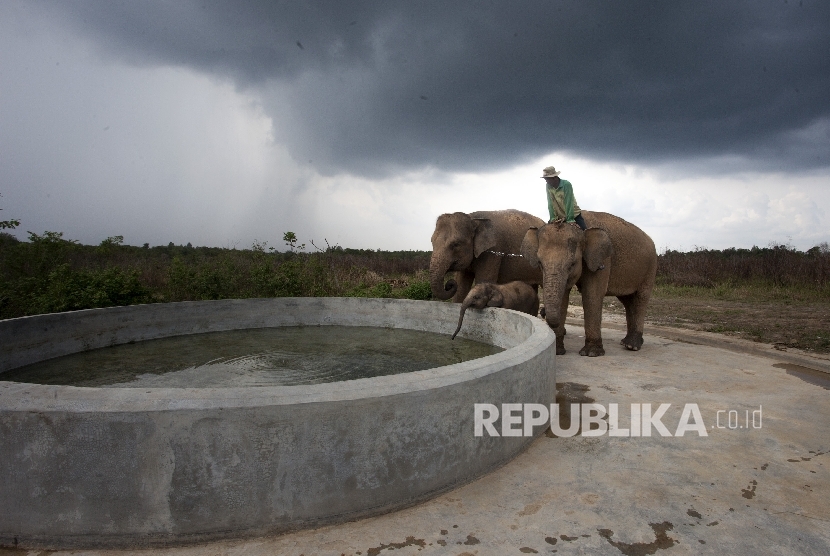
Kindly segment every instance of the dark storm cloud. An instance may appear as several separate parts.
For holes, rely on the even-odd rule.
[[[102,53],[140,65],[175,64],[233,79],[238,87],[261,91],[267,109],[274,117],[276,134],[299,160],[311,159],[324,171],[350,170],[364,175],[427,164],[445,170],[484,169],[517,162],[560,149],[595,158],[650,163],[713,157],[741,161],[742,169],[806,169],[830,166],[830,3],[810,0],[730,2],[338,2],[117,2],[107,1],[50,4],[50,14],[92,39]]]

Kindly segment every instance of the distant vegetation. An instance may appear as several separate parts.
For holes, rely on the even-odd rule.
[[[699,286],[713,288],[726,284],[753,284],[776,288],[789,287],[813,289],[826,292],[830,279],[830,249],[825,242],[802,253],[791,246],[774,244],[766,248],[712,250],[700,249],[690,252],[665,251],[659,258],[658,283],[676,286]]]
[[[82,245],[56,232],[29,233],[29,241],[19,241],[8,233],[0,232],[0,319],[51,312],[142,303],[260,297],[297,296],[344,296],[430,299],[428,270],[430,251],[379,251],[333,247],[308,253],[291,231],[282,238],[288,250],[281,252],[261,241],[244,250],[173,245],[136,247],[124,245],[122,236],[109,237],[97,246]],[[826,243],[804,252],[782,245],[754,249],[698,250],[688,253],[668,251],[659,256],[658,290],[671,290],[672,296],[685,291],[705,291],[715,295],[731,288],[751,286],[765,290],[795,292],[803,296],[830,299],[830,254]]]
[[[666,252],[659,257],[658,283],[650,302],[647,319],[652,323],[728,334],[773,345],[780,350],[794,348],[825,353],[830,352],[830,251],[825,242],[803,253],[787,245],[772,245],[766,248],[711,250],[699,249],[690,253]],[[611,311],[621,312],[620,304],[611,302]]]
[[[21,242],[7,233],[0,233],[0,319],[51,312],[142,303],[239,298],[293,296],[343,296],[430,299],[430,290],[426,272],[431,253],[423,251],[379,251],[333,247],[311,253],[304,253],[291,232],[284,236],[289,251],[279,252],[264,242],[256,242],[247,250],[174,245],[137,247],[124,245],[122,236],[109,237],[97,246],[89,246],[65,239],[61,233],[47,232],[41,235],[29,232],[29,241]]]

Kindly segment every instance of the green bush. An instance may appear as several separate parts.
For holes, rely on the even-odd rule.
[[[409,299],[420,300],[430,300],[432,297],[431,287],[429,281],[414,281],[402,291],[402,297]]]
[[[148,302],[150,291],[140,283],[137,271],[126,271],[119,268],[109,268],[99,271],[74,271],[66,264],[62,264],[50,273],[44,282],[36,285],[29,293],[26,310],[28,314],[46,313],[114,306],[121,306]]]
[[[244,278],[244,271],[232,260],[226,259],[214,260],[206,259],[188,263],[181,257],[177,256],[173,259],[168,270],[167,299],[172,301],[195,300],[214,300],[235,297],[246,297],[246,295],[236,295],[240,288],[240,283]]]
[[[392,286],[387,282],[381,282],[372,287],[368,289],[367,293],[367,297],[384,298],[389,298],[393,296]]]
[[[303,292],[303,268],[302,261],[296,258],[281,263],[274,272],[270,285],[271,289],[270,296],[279,297],[293,297],[302,296]]]
[[[124,245],[123,236],[110,236],[96,245],[82,245],[75,241],[64,239],[62,233],[48,231],[41,234],[29,233],[28,241],[19,241],[11,235],[0,232],[0,318],[11,318],[47,312],[155,301],[176,301],[285,296],[326,296],[425,297],[423,286],[411,281],[421,280],[429,261],[429,252],[387,252],[333,248],[313,253],[302,253],[302,245],[290,242],[291,251],[279,253],[264,242],[257,242],[249,249],[223,249],[170,244],[156,247]]]

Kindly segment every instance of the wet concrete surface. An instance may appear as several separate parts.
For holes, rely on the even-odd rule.
[[[560,402],[619,404],[619,427],[630,428],[630,404],[671,404],[660,421],[674,434],[686,404],[697,404],[708,435],[687,431],[683,437],[662,436],[653,428],[651,437],[576,436],[563,439],[544,435],[509,464],[473,482],[417,506],[370,519],[272,537],[172,548],[163,552],[180,556],[225,555],[389,555],[622,554],[830,554],[830,396],[823,371],[827,361],[792,355],[787,359],[714,347],[678,338],[670,339],[647,334],[641,352],[628,352],[618,344],[625,332],[604,328],[605,358],[579,357],[581,327],[569,325],[565,343],[568,353],[556,359]],[[87,551],[83,554],[122,555],[127,551]],[[0,550],[0,556],[29,552]],[[157,554],[159,549],[128,553]]]

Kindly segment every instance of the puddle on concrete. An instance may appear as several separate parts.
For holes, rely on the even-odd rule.
[[[368,556],[376,556],[385,550],[392,550],[399,549],[410,546],[418,546],[420,550],[427,546],[425,539],[417,539],[413,536],[407,536],[404,542],[397,543],[393,542],[386,544],[382,544],[377,547],[368,548],[366,552]]]
[[[830,391],[830,374],[814,369],[795,364],[787,363],[776,363],[771,366],[786,370],[787,374],[797,377],[804,381],[821,387]]]
[[[758,484],[756,480],[751,480],[747,488],[741,490],[742,496],[747,499],[751,499],[755,497],[755,492]]]
[[[648,543],[625,543],[613,540],[614,531],[607,529],[598,529],[600,536],[606,539],[608,543],[615,547],[623,554],[627,556],[638,556],[653,555],[659,550],[664,550],[670,548],[680,541],[668,536],[667,532],[673,530],[673,523],[666,521],[661,523],[649,523],[655,535],[655,541]]]
[[[29,383],[94,387],[124,387],[201,388],[314,384],[398,374],[453,364],[494,354],[504,350],[495,346],[459,338],[451,342],[448,335],[411,330],[369,327],[305,326],[238,330],[164,338],[86,351],[29,365],[0,374],[0,380]]]
[[[584,384],[569,382],[563,383],[556,383],[557,393],[556,399],[559,409],[559,423],[561,429],[566,430],[570,428],[571,424],[571,404],[583,404],[595,402],[595,399],[585,394],[591,388]],[[558,438],[549,428],[545,433],[548,438]],[[582,430],[581,423],[577,435],[581,434]]]

